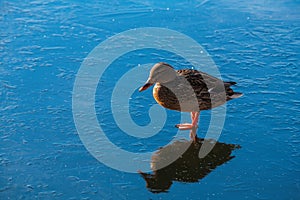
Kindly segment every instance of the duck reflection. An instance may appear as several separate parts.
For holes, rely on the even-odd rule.
[[[150,174],[141,172],[139,172],[146,182],[146,186],[148,190],[154,193],[167,192],[171,185],[173,181],[186,182],[192,183],[193,182],[197,182],[203,178],[211,172],[217,167],[225,163],[235,157],[231,155],[233,150],[241,147],[238,145],[221,143],[214,140],[207,140],[196,138],[194,141],[188,141],[184,140],[175,142],[158,150],[151,158],[151,167],[154,173]],[[201,147],[204,142],[208,142],[214,146],[210,153],[203,158],[199,158],[199,152]],[[178,152],[182,152],[182,148],[183,150],[187,149],[179,158],[167,166],[162,168],[168,158],[178,154]]]

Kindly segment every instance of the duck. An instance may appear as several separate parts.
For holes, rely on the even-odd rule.
[[[193,69],[183,69],[175,70],[170,64],[163,62],[158,62],[151,69],[147,80],[143,86],[139,88],[140,92],[144,91],[154,85],[153,92],[153,96],[157,103],[165,108],[181,112],[189,112],[191,116],[191,123],[186,123],[174,125],[180,130],[191,130],[190,138],[195,139],[196,137],[196,130],[198,126],[200,111],[205,110],[209,110],[222,105],[226,103],[227,101],[241,97],[243,94],[239,92],[235,92],[230,88],[237,83],[235,82],[225,82],[204,72]]]

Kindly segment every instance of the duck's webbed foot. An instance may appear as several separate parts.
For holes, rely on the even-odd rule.
[[[183,123],[185,124],[178,124],[174,126],[176,127],[180,130],[192,130],[194,128],[198,128],[197,124],[195,127],[193,124],[187,123]]]
[[[190,138],[194,141],[198,140],[197,139],[197,135],[196,131],[197,132],[199,116],[200,112],[191,112],[191,115],[192,123],[188,123],[180,124],[175,125],[175,127],[179,128],[181,130],[191,130],[190,133]]]

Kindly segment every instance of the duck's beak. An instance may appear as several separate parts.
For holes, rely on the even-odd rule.
[[[143,91],[147,89],[151,86],[153,85],[153,83],[147,82],[146,83],[144,86],[140,87],[139,92]]]

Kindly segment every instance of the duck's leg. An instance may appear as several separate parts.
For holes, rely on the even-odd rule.
[[[192,123],[193,127],[198,127],[198,124],[200,112],[191,112],[192,118]]]
[[[196,128],[197,130],[198,126],[199,115],[200,113],[198,112],[191,112],[191,115],[192,123],[190,123],[178,124],[175,126],[181,130],[189,130],[194,129]]]
[[[190,132],[190,139],[194,141],[195,143],[197,140],[197,127],[195,127],[191,129]]]
[[[190,139],[192,139],[195,143],[197,140],[197,131],[199,118],[200,112],[193,112],[191,113],[192,117],[192,124],[193,128],[190,131]]]

